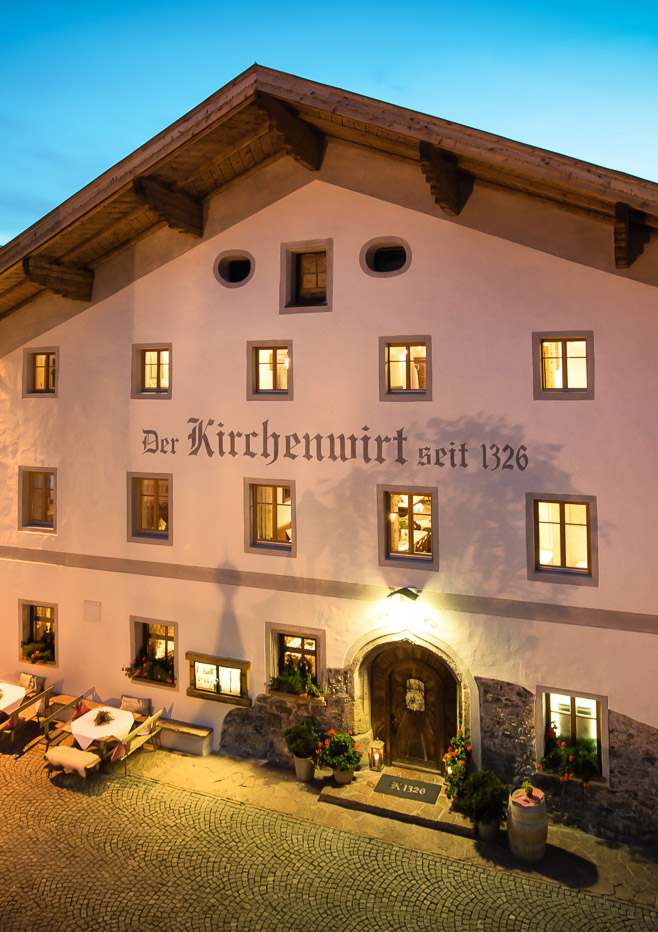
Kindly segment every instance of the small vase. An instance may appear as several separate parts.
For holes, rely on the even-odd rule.
[[[343,785],[348,784],[352,781],[354,774],[354,770],[342,771],[335,768],[333,772],[334,779],[339,785]]]
[[[315,770],[315,760],[312,758],[303,758],[294,756],[294,762],[296,775],[298,780],[305,782],[311,781],[313,779]]]

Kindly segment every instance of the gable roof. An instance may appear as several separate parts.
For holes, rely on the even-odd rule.
[[[429,184],[428,194],[448,217],[458,215],[468,194],[462,180],[522,194],[609,222],[617,269],[626,269],[634,259],[630,247],[633,230],[641,228],[645,239],[658,230],[658,184],[639,178],[270,69],[254,65],[0,249],[0,318],[49,290],[84,301],[91,300],[94,267],[164,224],[196,237],[203,235],[204,201],[220,192],[225,185],[283,156],[291,156],[311,172],[319,171],[328,138],[338,139],[418,164]]]

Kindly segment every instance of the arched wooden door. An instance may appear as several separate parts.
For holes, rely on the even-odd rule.
[[[372,666],[372,720],[374,736],[386,742],[386,763],[418,769],[441,770],[447,744],[456,731],[457,709],[457,683],[452,673],[443,661],[424,648],[409,644],[399,644],[386,650],[375,659]]]

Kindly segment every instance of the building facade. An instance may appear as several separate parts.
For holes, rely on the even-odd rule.
[[[658,824],[654,798],[658,737],[656,690],[656,416],[652,385],[658,322],[658,185],[255,66],[0,251],[0,329],[2,380],[1,668],[6,679],[39,668],[58,689],[113,702],[124,693],[149,697],[171,717],[214,727],[215,748],[276,759],[283,755],[281,728],[304,713],[386,743],[387,760],[412,768],[440,769],[448,742],[459,727],[470,735],[475,759],[511,782],[536,771],[548,732],[594,743],[598,774],[586,782],[541,775],[556,814],[619,837],[655,840]],[[273,677],[300,671],[321,689],[321,698],[298,698],[267,687]]]

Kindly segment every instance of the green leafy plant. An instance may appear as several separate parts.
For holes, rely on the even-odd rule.
[[[462,801],[462,807],[472,822],[483,823],[499,823],[503,816],[507,791],[505,787],[496,774],[485,768],[468,775],[465,781],[465,792]]]
[[[54,640],[54,633],[46,633],[40,641],[21,641],[22,660],[34,664],[52,663],[55,659]]]
[[[524,780],[522,783],[522,788],[528,798],[532,798],[534,790],[533,784],[528,780]]]
[[[122,667],[122,671],[131,679],[140,679],[153,681],[172,686],[175,682],[173,655],[157,658],[148,656],[145,647],[138,652],[131,664]]]
[[[446,795],[449,799],[464,796],[468,762],[471,756],[471,746],[461,729],[451,741],[443,758],[445,766],[445,789]]]
[[[552,722],[545,735],[545,753],[536,767],[548,773],[555,773],[559,774],[561,782],[565,782],[574,777],[582,779],[585,786],[589,779],[600,774],[600,744],[592,738],[580,738],[573,742],[570,736],[557,734],[556,725]]]
[[[314,720],[310,717],[303,718],[303,720],[292,725],[284,732],[284,737],[289,751],[295,756],[301,758],[309,758],[314,757],[319,747],[319,735]]]
[[[296,663],[291,657],[287,657],[281,672],[270,679],[269,687],[273,690],[314,698],[320,697],[323,692],[322,688],[318,685],[316,677],[312,674],[309,663],[303,657]]]
[[[99,710],[96,714],[94,720],[96,726],[100,726],[107,723],[111,722],[113,718],[112,714],[106,710]]]
[[[341,771],[351,771],[358,768],[361,761],[362,753],[354,742],[351,732],[336,732],[331,728],[326,738],[318,742],[316,750],[317,756],[317,762],[319,766]]]

